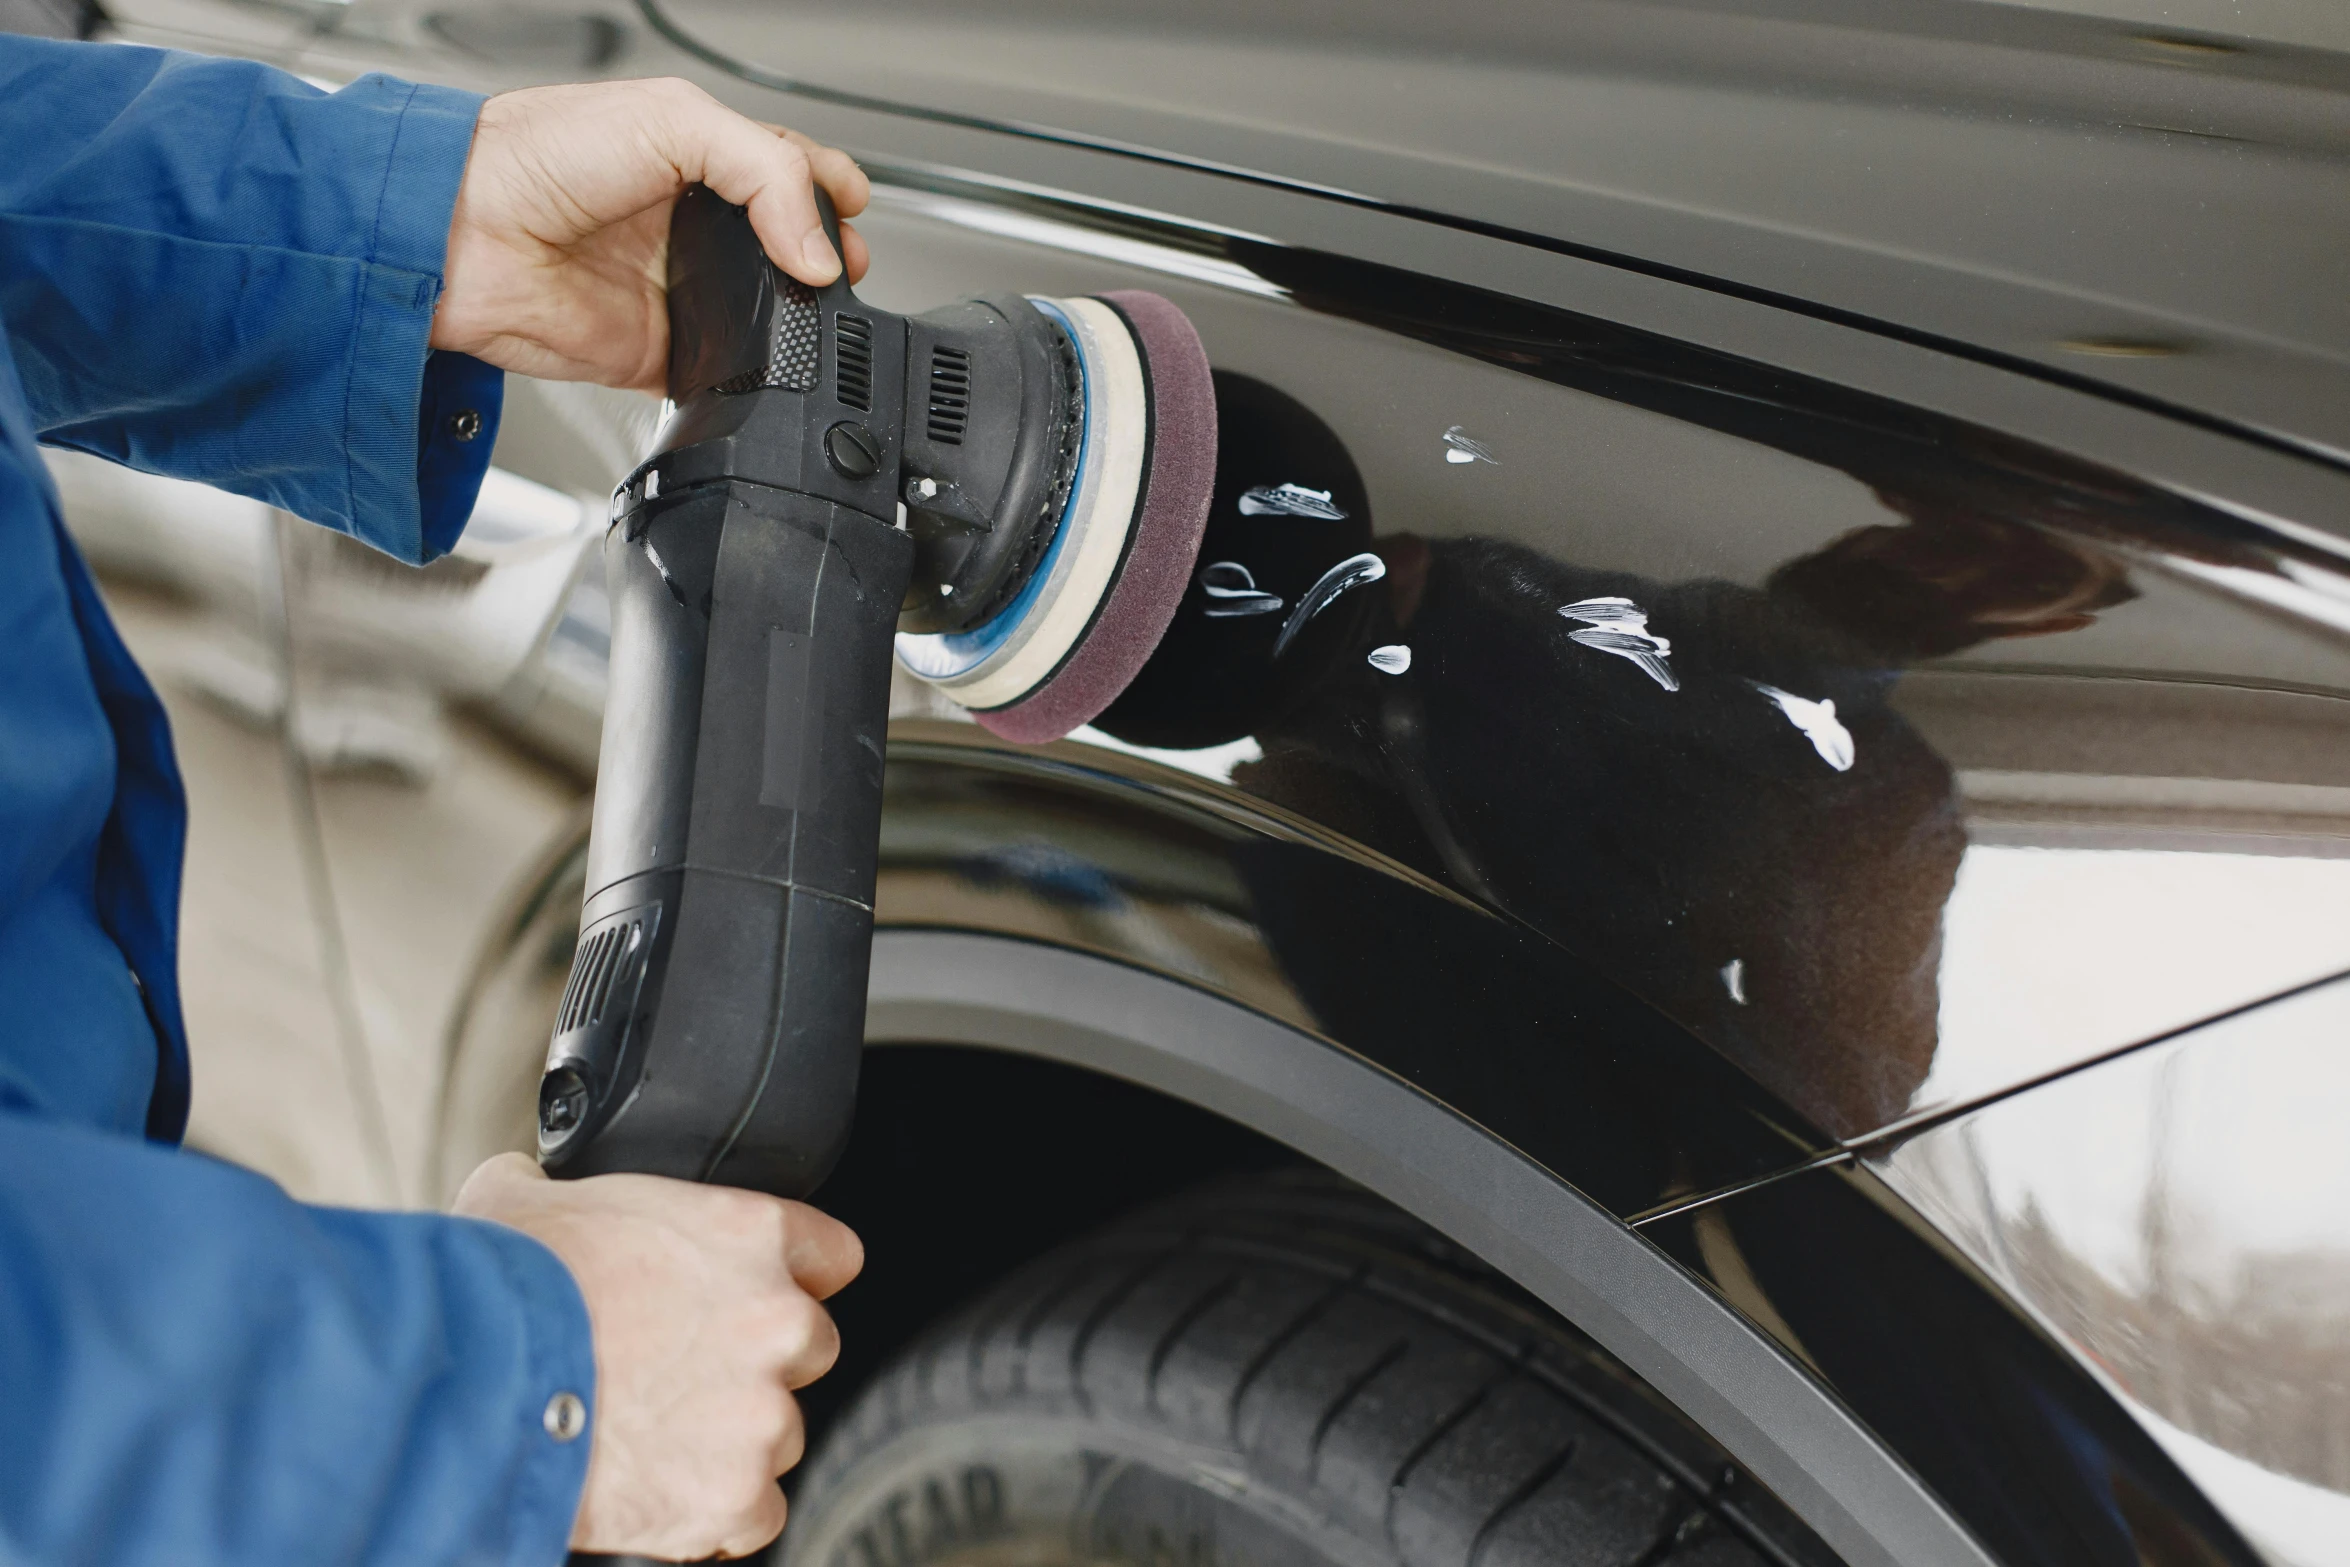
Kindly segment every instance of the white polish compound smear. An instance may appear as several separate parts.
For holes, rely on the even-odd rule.
[[[1456,425],[1448,428],[1443,437],[1445,461],[1450,464],[1463,465],[1480,462],[1499,466],[1499,460],[1485,444],[1466,434],[1462,426]]]
[[[1723,966],[1719,973],[1730,999],[1735,1003],[1742,1006],[1748,1004],[1744,986],[1743,959],[1735,958]]]
[[[1851,734],[1838,718],[1833,699],[1808,700],[1764,683],[1748,681],[1754,689],[1773,703],[1794,726],[1807,737],[1819,755],[1830,767],[1839,772],[1848,771],[1854,764],[1857,752]]]
[[[1406,645],[1397,644],[1379,646],[1368,654],[1368,661],[1372,667],[1387,675],[1401,675],[1410,669],[1412,658],[1411,649]]]
[[[1341,561],[1326,570],[1299,600],[1277,635],[1272,656],[1279,659],[1303,626],[1330,604],[1350,590],[1382,579],[1387,571],[1383,561],[1377,554],[1363,552]]]
[[[1276,486],[1260,486],[1244,491],[1237,503],[1237,509],[1242,516],[1284,515],[1331,521],[1344,520],[1349,514],[1333,502],[1331,491],[1315,490],[1293,483],[1284,483]]]
[[[1669,693],[1680,690],[1680,682],[1668,663],[1671,642],[1647,629],[1647,616],[1628,598],[1609,596],[1583,600],[1559,608],[1560,617],[1585,623],[1568,634],[1573,642],[1629,660]]]
[[[1209,601],[1204,611],[1207,618],[1235,618],[1278,612],[1285,603],[1280,597],[1258,589],[1250,572],[1244,564],[1232,561],[1217,561],[1203,566],[1197,576],[1199,585]]]

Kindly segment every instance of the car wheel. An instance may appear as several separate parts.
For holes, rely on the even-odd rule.
[[[1210,1188],[1141,1215],[1026,1267],[902,1354],[842,1416],[803,1476],[779,1555],[786,1567],[1058,1567],[1107,1562],[1153,1567],[1507,1567],[1536,1564],[1709,1567],[1832,1560],[1812,1536],[1690,1424],[1586,1339],[1437,1235],[1357,1188],[1303,1173]]]

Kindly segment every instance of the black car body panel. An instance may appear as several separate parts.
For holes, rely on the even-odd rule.
[[[1277,610],[1236,616],[1230,599],[1194,589],[1159,655],[1098,729],[1168,759],[1216,757],[1224,781],[1546,934],[1737,1061],[1811,1124],[1854,1140],[2350,966],[2350,932],[2275,896],[2278,860],[2330,885],[2329,792],[2344,782],[2340,702],[2350,663],[2329,620],[2345,560],[2317,537],[2001,432],[1663,336],[1374,264],[1103,214],[1082,228],[1068,207],[1017,232],[1070,253],[1058,287],[1105,276],[1089,248],[1148,266],[1196,318],[1218,365],[1228,439],[1203,562],[1237,567]],[[2053,854],[2075,879],[2195,847],[2256,850],[2195,861],[2201,881],[2137,944],[2059,910],[2042,920],[2038,961],[2001,934],[2048,904],[2030,877]],[[911,219],[934,257],[964,228],[967,272],[999,264],[968,191],[893,194],[873,223]],[[1367,553],[1384,571],[1283,632],[1332,571]],[[1318,516],[1264,511],[1279,484],[1324,497]],[[2062,1016],[2022,1005],[2018,975],[2067,994]],[[2177,962],[2225,927],[2236,941],[2227,963]],[[1661,642],[1653,668],[1604,644],[1612,632]],[[1400,646],[1412,667],[1384,674],[1368,655]]]
[[[875,1041],[959,1042],[1040,1054],[1173,1092],[1314,1155],[1475,1245],[1693,1411],[1851,1560],[1928,1561],[1970,1539],[2005,1563],[2259,1563],[2257,1555],[2061,1337],[1882,1182],[1712,1061],[1668,1022],[1510,921],[1472,910],[1403,867],[1160,768],[1063,747],[1048,756],[954,743],[949,725],[920,725],[894,735],[874,988]],[[1800,1407],[1778,1368],[1755,1363],[1638,1251],[1613,1258],[1546,1239],[1528,1211],[1611,1211],[1753,1323],[1901,1460],[1855,1464],[1843,1426]],[[1758,1174],[1716,1193],[1727,1151],[1745,1147]],[[1182,995],[1193,990],[1245,1002],[1262,1022]],[[1962,1532],[1941,1536],[1944,1506]]]
[[[1022,937],[1103,956],[1212,991],[1337,1044],[1459,1111],[1617,1216],[1627,1219],[1779,1172],[1836,1146],[1697,1040],[1597,970],[1539,935],[1296,819],[1207,795],[1189,778],[1122,758],[1021,754],[943,742],[935,725],[926,744],[902,726],[892,737],[878,922],[885,928],[961,929]]]

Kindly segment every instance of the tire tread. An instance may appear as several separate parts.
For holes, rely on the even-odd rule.
[[[871,1384],[825,1441],[800,1486],[801,1506],[815,1505],[861,1461],[911,1428],[968,1414],[1027,1411],[1130,1423],[1231,1454],[1401,1567],[1817,1567],[1835,1558],[1705,1438],[1587,1341],[1457,1247],[1367,1193],[1315,1173],[1190,1193],[1021,1270],[935,1328]]]

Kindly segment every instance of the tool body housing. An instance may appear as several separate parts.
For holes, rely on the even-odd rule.
[[[1049,734],[1065,733],[1112,699],[1164,629],[1189,573],[1207,503],[1215,425],[1207,364],[1188,322],[1163,298],[1131,293],[1090,300],[968,299],[913,318],[870,308],[841,279],[818,291],[769,264],[744,213],[697,186],[676,204],[669,257],[671,413],[650,456],[617,491],[604,553],[612,619],[611,672],[580,938],[541,1081],[539,1153],[554,1174],[642,1171],[803,1196],[836,1160],[852,1116],[870,954],[889,687],[897,634],[995,670],[981,721],[1050,698]],[[1177,411],[1189,443],[1154,441],[1160,402]]]
[[[895,421],[871,415],[902,403],[904,323],[858,306],[844,282],[820,293],[795,284],[767,264],[741,212],[698,191],[681,204],[674,235],[671,388],[677,406],[655,454],[620,490],[604,549],[614,648],[580,938],[539,1101],[541,1158],[560,1175],[634,1170],[798,1194],[813,1188],[837,1156],[853,1101],[869,951],[892,638],[916,551],[896,522]],[[844,365],[842,317],[854,318]]]

